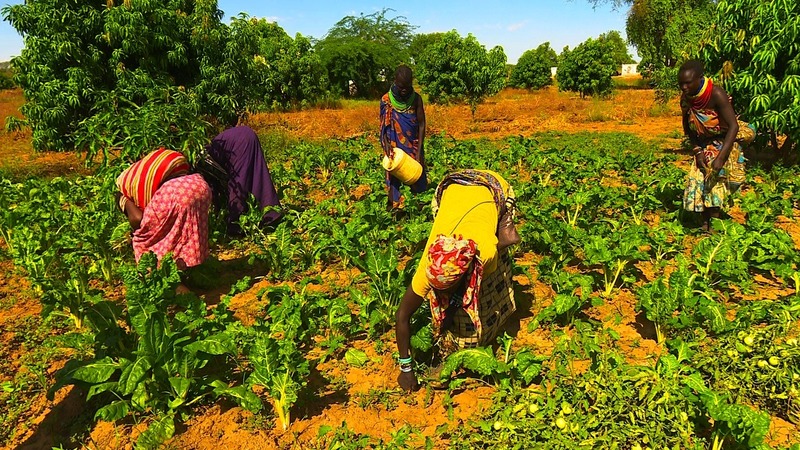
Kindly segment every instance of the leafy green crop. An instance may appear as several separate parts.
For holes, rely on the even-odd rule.
[[[50,397],[64,385],[77,384],[88,389],[87,400],[97,396],[106,404],[96,412],[94,417],[113,422],[133,413],[148,413],[157,416],[137,442],[140,447],[152,448],[173,435],[177,414],[208,397],[226,396],[249,409],[258,409],[261,403],[257,396],[242,386],[229,386],[230,367],[225,364],[238,355],[230,315],[224,302],[217,306],[213,314],[226,320],[208,319],[204,302],[190,294],[176,297],[175,289],[180,280],[174,261],[166,257],[158,268],[155,254],[144,254],[138,267],[130,267],[124,272],[127,289],[124,328],[115,322],[107,323],[106,328],[97,334],[95,340],[95,357],[88,360],[72,360],[56,374],[56,384],[47,392]],[[167,310],[174,305],[181,309],[173,314]]]

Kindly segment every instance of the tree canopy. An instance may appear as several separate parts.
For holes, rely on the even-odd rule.
[[[656,70],[662,67],[674,67],[688,44],[697,43],[700,39],[703,32],[712,24],[713,0],[634,0],[631,5],[626,23],[626,32],[629,40],[636,48],[641,60],[641,64],[644,70]]]
[[[409,49],[410,60],[415,64],[418,59],[425,51],[428,47],[440,41],[443,37],[445,33],[439,32],[432,33],[425,33],[415,34],[412,39]]]
[[[431,102],[435,103],[462,100],[469,104],[474,117],[477,106],[487,97],[496,94],[504,87],[506,80],[506,64],[507,58],[502,48],[498,45],[489,51],[471,34],[463,38],[453,29],[442,36],[441,40],[427,47],[418,59],[416,75],[423,90],[428,95]]]
[[[778,146],[778,135],[786,136],[781,149],[786,155],[791,148],[795,148],[800,138],[800,3],[785,1],[765,2],[757,0],[719,0],[713,19],[714,24],[700,41],[698,55],[706,62],[706,72],[712,76],[716,75],[733,99],[736,110],[748,121],[756,125],[758,129],[770,133],[774,147]]]
[[[233,19],[230,27],[221,23],[222,14],[215,0],[172,0],[161,2],[138,0],[95,2],[80,0],[65,3],[52,0],[37,0],[2,8],[3,15],[23,36],[25,45],[19,57],[13,59],[16,81],[24,91],[26,102],[21,109],[26,118],[22,123],[12,118],[8,126],[30,126],[35,149],[59,150],[73,148],[87,151],[90,158],[99,151],[106,155],[111,148],[121,148],[124,158],[134,159],[142,153],[163,145],[191,153],[203,146],[216,126],[231,125],[249,111],[266,107],[301,105],[326,93],[325,75],[308,39],[298,35],[294,40],[275,24],[243,15]]]
[[[599,41],[607,42],[612,50],[612,57],[614,61],[615,71],[617,74],[621,73],[622,64],[629,64],[635,62],[630,54],[629,55],[627,44],[618,31],[614,30],[609,31],[609,32],[601,34],[598,38]]]
[[[327,70],[328,76],[335,92],[341,95],[349,95],[352,81],[359,96],[379,96],[388,89],[394,71],[398,65],[409,62],[409,50],[415,28],[403,16],[388,17],[389,8],[367,15],[347,16],[337,22],[315,46],[317,53]]]
[[[713,22],[711,17],[715,4],[715,0],[587,0],[594,5],[610,4],[615,8],[629,7],[626,25],[627,41],[635,47],[640,58],[640,72],[648,74],[663,67],[674,67],[688,43],[697,43],[702,34]]]
[[[509,83],[512,86],[522,88],[539,89],[552,84],[551,67],[557,66],[558,61],[558,57],[556,53],[550,46],[550,42],[545,42],[534,49],[528,50],[522,54],[512,72]]]
[[[557,79],[559,90],[579,92],[582,98],[588,95],[604,95],[611,92],[613,85],[611,77],[615,70],[612,44],[605,40],[589,38],[572,50],[565,48],[559,57],[559,63],[557,71]]]

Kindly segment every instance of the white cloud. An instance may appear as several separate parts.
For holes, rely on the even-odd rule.
[[[523,22],[519,22],[511,24],[506,27],[507,31],[512,32],[514,32],[524,27],[527,23],[527,21],[521,21]]]

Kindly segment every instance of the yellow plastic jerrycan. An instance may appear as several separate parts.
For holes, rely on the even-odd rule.
[[[406,185],[414,184],[421,176],[423,171],[422,165],[400,148],[394,148],[392,152],[391,159],[388,155],[384,155],[382,162],[383,168],[396,178]]]

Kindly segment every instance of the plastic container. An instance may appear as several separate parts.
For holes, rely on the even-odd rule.
[[[398,148],[394,148],[392,154],[392,158],[384,154],[382,162],[383,168],[396,178],[406,185],[414,184],[421,176],[423,171],[421,164],[403,150]]]

